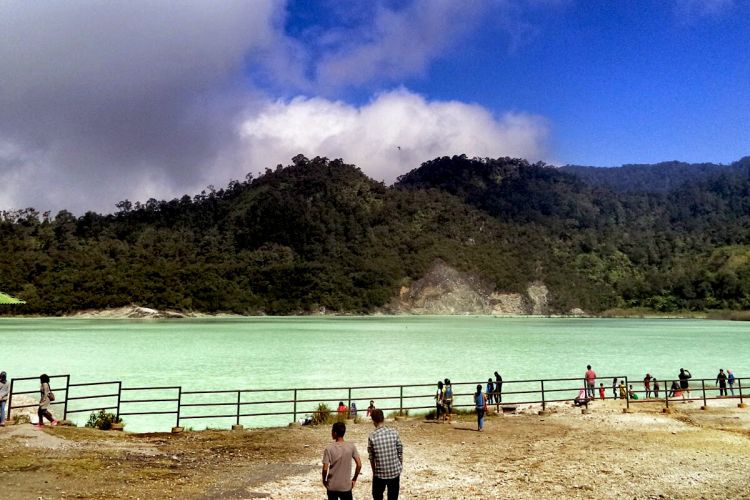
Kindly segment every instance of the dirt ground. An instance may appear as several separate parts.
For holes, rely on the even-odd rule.
[[[709,411],[702,411],[698,402],[675,405],[675,414],[662,414],[660,403],[635,404],[632,413],[624,414],[620,403],[615,401],[595,402],[587,415],[569,405],[556,406],[550,415],[538,416],[532,407],[518,414],[487,417],[485,433],[475,432],[475,419],[468,415],[456,418],[452,423],[436,423],[415,418],[386,424],[398,428],[404,446],[405,464],[400,497],[437,499],[474,498],[750,498],[750,409],[737,409],[736,400],[712,401]],[[232,431],[207,431],[176,434],[134,434],[59,427],[39,430],[26,423],[0,428],[0,495],[7,499],[118,498],[245,499],[249,498],[322,499],[326,496],[320,480],[320,462],[324,446],[330,441],[330,426]],[[363,473],[355,489],[355,498],[370,498],[371,472],[366,456],[367,435],[374,429],[369,422],[349,425],[346,438],[356,444],[364,461]]]

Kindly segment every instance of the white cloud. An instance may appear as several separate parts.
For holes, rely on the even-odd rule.
[[[546,157],[547,123],[542,117],[521,113],[507,113],[498,117],[481,106],[454,101],[427,101],[424,97],[406,90],[398,90],[381,94],[371,102],[360,107],[320,98],[299,98],[271,103],[255,116],[249,117],[241,127],[245,153],[251,164],[268,166],[286,162],[298,152],[310,157],[319,156],[343,159],[358,166],[371,177],[391,183],[398,176],[437,156],[460,154],[483,157],[513,156],[538,160]]]
[[[736,6],[736,0],[675,0],[674,9],[675,14],[680,21],[687,23],[691,23],[706,18],[717,18],[726,14]]]
[[[415,0],[402,9],[396,10],[379,3],[375,6],[373,20],[348,31],[329,32],[324,41],[329,45],[325,55],[317,64],[317,80],[324,88],[367,83],[374,79],[380,81],[393,81],[405,77],[425,74],[429,64],[449,47],[454,46],[478,21],[490,3],[482,0],[463,2],[451,0]]]

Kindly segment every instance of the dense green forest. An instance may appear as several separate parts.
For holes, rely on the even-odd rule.
[[[77,217],[63,210],[54,216],[28,209],[0,214],[0,289],[26,300],[25,313],[64,314],[78,309],[116,307],[133,303],[156,308],[251,314],[294,314],[320,310],[365,313],[384,308],[402,285],[421,277],[436,258],[492,281],[498,290],[521,293],[530,281],[543,281],[551,291],[551,308],[562,313],[576,306],[595,313],[613,307],[645,307],[660,311],[750,308],[750,160],[746,158],[730,166],[665,164],[592,170],[589,166],[557,168],[510,158],[483,159],[458,156],[433,159],[403,176],[390,188],[367,177],[359,169],[340,160],[299,156],[288,166],[269,169],[260,177],[231,182],[228,187],[168,201],[119,202],[115,214],[88,213]]]

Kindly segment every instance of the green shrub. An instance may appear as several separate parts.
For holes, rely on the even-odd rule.
[[[121,423],[122,419],[114,414],[101,409],[98,413],[93,411],[84,427],[95,428],[102,430],[107,430],[111,429],[113,423]]]
[[[324,424],[328,422],[331,416],[331,410],[329,406],[324,403],[320,403],[317,408],[313,413],[312,418],[312,424],[315,425]]]

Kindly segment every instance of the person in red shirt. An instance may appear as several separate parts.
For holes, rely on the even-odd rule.
[[[587,370],[585,373],[585,377],[587,393],[587,396],[590,400],[595,398],[595,391],[596,373],[592,369],[591,365],[587,365]]]
[[[600,383],[599,390],[600,400],[604,401],[605,399],[605,388],[603,383]]]

